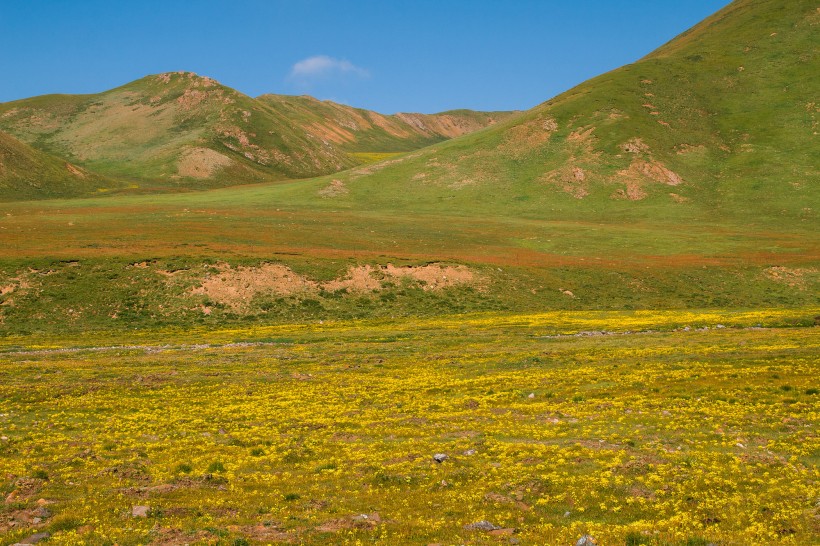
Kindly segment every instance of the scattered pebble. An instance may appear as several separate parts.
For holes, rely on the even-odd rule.
[[[132,517],[139,517],[143,518],[148,517],[150,511],[150,507],[148,506],[137,505],[132,507]]]
[[[575,546],[597,546],[598,544],[597,540],[591,536],[585,534],[576,542]]]
[[[16,543],[12,546],[24,545],[28,545],[35,544],[41,541],[50,537],[50,534],[44,532],[42,533],[37,533],[26,538]]]
[[[46,519],[51,517],[52,515],[51,511],[42,506],[37,507],[32,513],[35,516],[39,518]]]
[[[448,455],[442,453],[438,453],[433,455],[433,459],[438,463],[442,463],[449,458]]]
[[[482,520],[471,524],[465,525],[465,530],[474,530],[483,531],[487,532],[501,529],[500,527],[486,520]]]

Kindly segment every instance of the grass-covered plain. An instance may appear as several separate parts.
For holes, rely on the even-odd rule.
[[[0,352],[0,488],[6,500],[0,507],[0,544],[10,544],[41,530],[51,533],[50,544],[261,544],[283,542],[310,544],[489,544],[519,540],[521,544],[569,544],[587,531],[604,544],[808,544],[818,534],[818,354],[820,335],[811,324],[818,308],[767,311],[569,312],[532,315],[486,314],[424,319],[244,327],[235,329],[141,330],[133,334],[103,333],[82,337],[5,337]],[[477,532],[464,526],[483,520],[513,531]],[[134,506],[149,507],[148,517],[133,517]],[[432,459],[438,452],[449,456],[442,464]]]

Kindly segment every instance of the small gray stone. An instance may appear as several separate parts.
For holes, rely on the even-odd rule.
[[[476,454],[478,452],[474,449],[469,449],[465,451],[464,450],[464,455],[467,456],[472,456]]]
[[[465,530],[472,530],[485,531],[487,532],[497,530],[502,528],[486,520],[482,520],[471,524],[465,525]]]
[[[589,535],[584,534],[576,543],[575,546],[597,546],[598,544],[595,538]]]
[[[529,399],[533,399],[535,398],[535,394],[534,393],[530,393],[528,396]]]
[[[53,514],[48,509],[42,506],[41,506],[37,508],[31,513],[35,516],[44,519],[50,518]]]
[[[570,511],[566,511],[563,516],[565,518],[569,518],[571,514],[571,512]]]
[[[132,507],[132,517],[137,517],[144,518],[149,516],[150,510],[150,506],[144,506],[138,505]]]
[[[433,459],[438,463],[442,463],[449,458],[448,455],[442,453],[438,453],[433,455]]]
[[[44,532],[42,533],[37,533],[26,538],[18,542],[13,546],[22,545],[28,545],[35,544],[41,541],[50,537],[49,533]]]

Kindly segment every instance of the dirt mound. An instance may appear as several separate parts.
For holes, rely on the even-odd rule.
[[[232,160],[226,156],[210,149],[197,147],[186,151],[178,163],[178,176],[200,179],[208,178],[212,176],[221,169],[232,165]]]
[[[469,268],[459,265],[428,264],[422,266],[366,265],[350,267],[342,277],[324,282],[318,282],[301,275],[284,265],[267,263],[254,267],[239,266],[234,268],[227,264],[220,264],[218,272],[205,278],[200,285],[190,290],[190,295],[205,296],[211,301],[224,305],[235,311],[245,311],[257,295],[289,296],[299,294],[314,295],[320,292],[332,292],[345,291],[353,293],[377,292],[403,281],[414,283],[426,291],[434,291],[478,282],[478,278]]]
[[[586,171],[580,167],[572,165],[567,165],[558,169],[551,171],[544,176],[543,180],[554,185],[563,191],[578,199],[581,199],[589,195],[588,182],[587,183],[588,175]]]
[[[246,308],[256,294],[267,294],[288,295],[317,289],[317,284],[308,280],[294,272],[286,266],[275,264],[263,264],[257,267],[251,267],[239,266],[233,269],[230,265],[222,264],[218,273],[206,278],[199,287],[193,289],[190,294],[207,296],[211,300],[226,305],[232,309],[239,310]]]
[[[781,266],[773,266],[764,271],[764,276],[771,280],[788,286],[794,288],[805,290],[809,280],[807,277],[815,277],[819,270],[812,268],[789,268]]]
[[[539,117],[528,122],[516,125],[506,131],[505,137],[503,143],[499,146],[499,150],[503,153],[513,158],[519,158],[543,146],[549,142],[552,136],[559,128],[557,123],[554,118],[549,117],[545,118]]]
[[[616,181],[624,182],[625,188],[616,190],[611,197],[617,199],[641,200],[647,196],[646,185],[654,183],[658,183],[673,186],[681,185],[683,181],[681,177],[656,160],[647,160],[634,158],[628,168],[617,172]]]
[[[571,153],[565,164],[542,175],[541,180],[552,185],[580,200],[590,194],[589,189],[592,172],[599,163],[601,152],[594,149],[596,140],[593,134],[595,128],[591,127],[579,127],[568,135],[566,141]],[[581,165],[587,166],[586,170]]]
[[[649,147],[644,143],[642,139],[638,138],[634,138],[621,145],[622,150],[628,153],[637,154],[649,151]]]
[[[69,163],[65,164],[67,170],[73,175],[83,179],[87,178],[87,174],[80,169],[73,165]]]
[[[350,192],[342,180],[334,179],[329,185],[324,188],[320,189],[318,193],[322,197],[327,198],[331,198],[346,195]]]

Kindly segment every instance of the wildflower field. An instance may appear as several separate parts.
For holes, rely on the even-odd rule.
[[[5,337],[0,346],[0,545],[13,544],[38,533],[48,533],[47,544],[472,544],[571,544],[588,532],[602,545],[639,544],[704,545],[811,544],[820,536],[820,440],[818,436],[820,331],[813,324],[818,308],[751,312],[569,312],[534,315],[483,314],[457,317],[275,326],[225,330],[160,330],[69,338]]]

